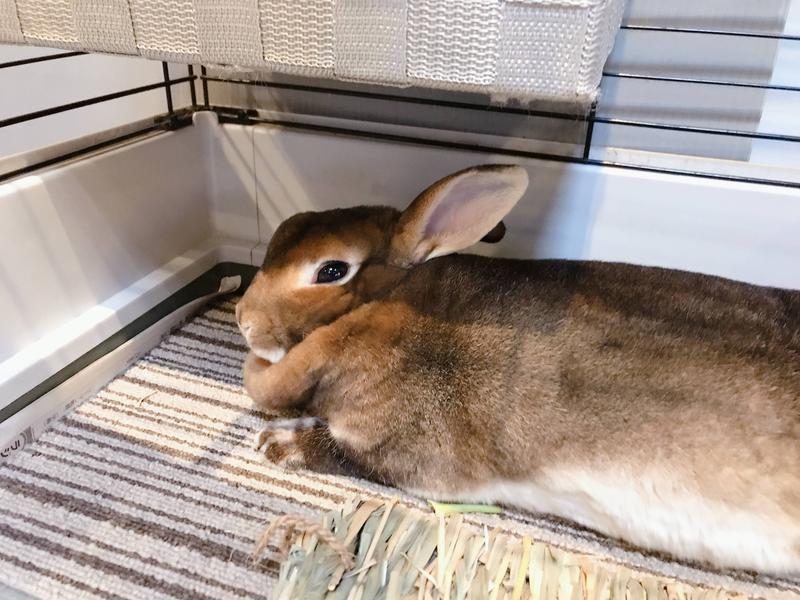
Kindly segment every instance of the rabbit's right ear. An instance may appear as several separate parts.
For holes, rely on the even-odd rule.
[[[528,174],[523,168],[515,165],[487,165],[470,168],[453,174],[435,183],[418,196],[402,214],[392,244],[390,263],[400,266],[418,264],[432,258],[459,251],[476,243],[502,225],[501,220],[513,207],[524,193],[528,185]]]

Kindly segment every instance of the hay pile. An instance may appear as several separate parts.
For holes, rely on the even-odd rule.
[[[390,501],[369,500],[347,503],[341,509],[328,513],[320,523],[289,517],[278,518],[262,537],[256,552],[257,557],[278,531],[282,529],[285,556],[273,595],[274,600],[305,599],[351,600],[462,599],[613,600],[718,600],[740,598],[720,589],[707,589],[641,573],[587,556],[570,553],[543,543],[465,524],[463,514],[447,516],[441,511],[434,515]]]

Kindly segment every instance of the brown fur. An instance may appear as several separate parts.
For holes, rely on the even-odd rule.
[[[451,255],[422,262],[433,245],[430,238],[419,245],[421,210],[436,200],[437,188],[431,187],[403,214],[379,206],[293,216],[276,232],[262,270],[238,306],[238,318],[259,332],[248,341],[271,340],[291,349],[276,365],[251,356],[245,370],[245,384],[257,405],[270,409],[299,408],[328,422],[330,429],[297,437],[308,467],[357,473],[385,483],[457,498],[462,492],[494,480],[535,480],[551,465],[581,465],[591,469],[635,473],[651,464],[666,468],[698,494],[748,512],[768,511],[800,523],[800,292],[764,288],[704,275],[634,265],[551,260],[525,261]],[[288,285],[297,261],[333,257],[343,248],[356,249],[365,264],[356,276],[343,286],[313,286],[297,290]],[[484,224],[486,234],[498,220],[493,213]]]

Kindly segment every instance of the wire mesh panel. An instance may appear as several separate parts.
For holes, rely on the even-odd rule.
[[[54,47],[73,48],[78,48],[80,41],[72,15],[72,7],[69,0],[46,0],[40,1],[23,0],[17,3],[17,13],[19,24],[25,39],[28,43]]]
[[[371,0],[354,1],[348,2],[339,2],[335,4],[334,33],[334,72],[343,79],[350,80],[373,81],[392,84],[402,84],[405,80],[406,68],[407,6],[405,0],[388,0],[379,3]]]
[[[201,62],[239,68],[262,69],[298,75],[492,93],[523,100],[542,98],[591,102],[596,95],[601,68],[611,48],[625,0],[371,0],[226,0],[220,4],[201,0],[120,0],[106,4],[90,0],[1,0],[0,33],[6,41],[97,51],[130,53],[156,59],[190,63]]]
[[[14,0],[0,0],[0,43],[18,43],[20,44],[25,42],[18,16],[16,6]]]
[[[315,74],[319,75],[332,74],[334,58],[333,45],[334,39],[333,0],[304,0],[299,2],[289,3],[279,0],[259,0],[259,9],[261,17],[264,57],[267,62],[276,64],[280,70],[292,71],[296,68],[303,74]]]
[[[79,38],[100,51],[118,54],[131,54],[136,52],[136,40],[127,2],[123,0],[74,0],[73,5],[76,32]]]

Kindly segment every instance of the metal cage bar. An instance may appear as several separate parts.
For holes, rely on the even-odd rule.
[[[24,59],[0,63],[0,69],[10,68],[15,67],[42,62],[44,62],[85,55],[84,52],[75,51],[73,52],[67,52]]]
[[[2,128],[72,110],[153,90],[162,88],[169,90],[174,85],[191,81],[194,79],[188,76],[176,79],[140,86],[61,105],[28,113],[5,119],[0,121],[0,128]],[[174,112],[172,107],[171,92],[168,92],[168,114]]]
[[[781,34],[739,31],[734,31],[694,28],[688,28],[665,26],[649,26],[630,24],[622,24],[621,29],[625,30],[655,32],[678,33],[709,35],[748,38],[756,38],[783,41],[800,41],[800,36]]]
[[[31,172],[139,137],[157,132],[180,128],[191,124],[191,114],[196,108],[196,97],[195,84],[198,79],[191,64],[188,68],[188,75],[174,79],[170,77],[169,66],[166,62],[162,62],[163,80],[149,84],[138,86],[51,107],[0,120],[0,129],[65,112],[159,89],[165,89],[166,114],[154,116],[152,122],[135,130],[52,157],[18,169],[0,173],[0,183]],[[67,52],[0,63],[0,69],[18,67],[41,62],[62,60],[87,54],[82,52]],[[192,102],[191,110],[175,110],[172,95],[172,87],[186,83],[189,83]]]

